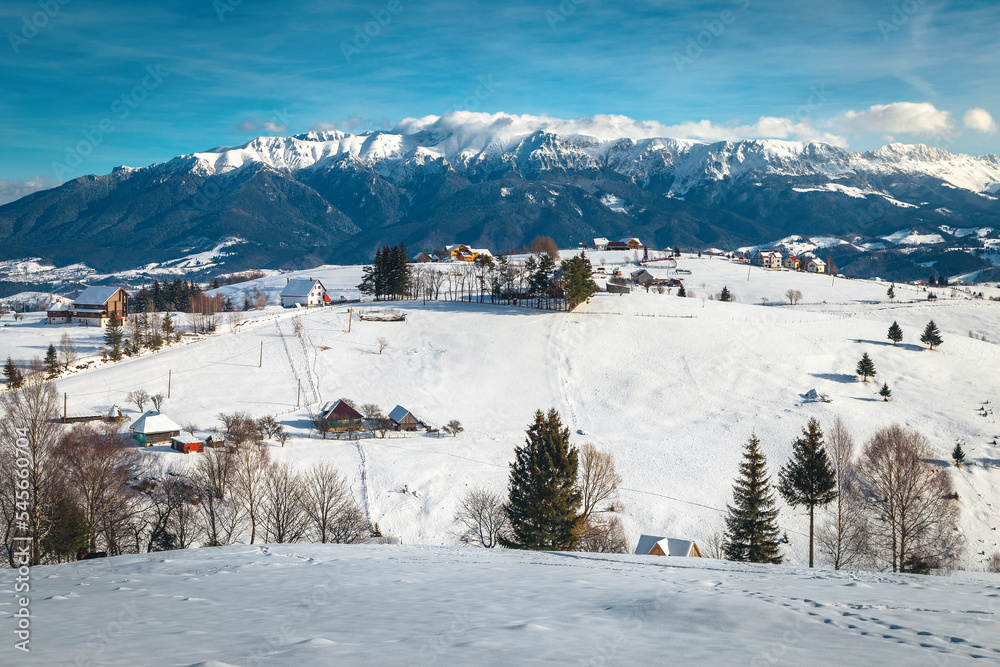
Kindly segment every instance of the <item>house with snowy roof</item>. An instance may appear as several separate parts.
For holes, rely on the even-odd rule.
[[[316,419],[316,427],[323,427],[327,431],[339,433],[351,430],[360,430],[363,424],[363,415],[350,405],[343,398],[336,401],[326,403],[321,409]]]
[[[801,261],[795,255],[789,255],[784,259],[783,264],[786,269],[793,270],[799,270],[801,265]]]
[[[598,251],[605,250],[610,240],[604,237],[599,237],[594,239],[593,240],[593,248]]]
[[[57,297],[46,309],[47,320],[48,324],[68,324],[70,321],[70,310],[71,302],[67,302]]]
[[[421,422],[410,412],[402,406],[398,405],[389,413],[388,417],[394,430],[399,431],[416,431]]]
[[[770,251],[762,250],[758,250],[751,256],[751,264],[757,266],[769,269],[778,269],[782,268],[782,254],[775,250]]]
[[[702,557],[698,548],[694,541],[647,535],[641,535],[634,554],[641,555],[673,556],[688,557]]]
[[[624,243],[628,249],[635,250],[643,248],[643,245],[639,239],[635,237],[627,237],[619,240],[619,243]]]
[[[288,279],[285,286],[280,294],[281,305],[286,308],[323,306],[331,300],[320,280],[310,278],[303,279]]]
[[[817,258],[811,258],[806,264],[806,271],[810,273],[816,273],[823,274],[827,272],[827,266],[825,262]]]
[[[151,410],[146,412],[128,427],[133,437],[139,445],[146,447],[152,444],[170,442],[172,438],[180,435],[181,427],[168,417],[157,411]]]
[[[105,286],[89,286],[74,301],[71,306],[67,305],[65,317],[60,315],[61,309],[51,310],[47,314],[51,322],[55,313],[56,319],[64,318],[64,323],[74,323],[86,326],[106,326],[114,314],[123,321],[129,313],[129,293],[121,287]]]

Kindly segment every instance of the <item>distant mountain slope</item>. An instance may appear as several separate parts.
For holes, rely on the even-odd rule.
[[[552,235],[562,247],[588,241],[594,236],[636,235],[654,246],[726,247],[767,243],[791,234],[884,237],[903,230],[937,234],[940,228],[1000,228],[1000,157],[959,155],[926,146],[893,144],[865,153],[849,152],[826,144],[760,140],[708,144],[684,139],[597,139],[579,135],[561,136],[540,130],[526,133],[442,131],[435,123],[407,123],[410,132],[311,133],[287,137],[261,137],[239,147],[221,147],[138,169],[122,167],[105,176],[86,176],[0,207],[0,260],[38,256],[59,263],[83,262],[102,270],[123,269],[205,250],[232,236],[246,240],[226,258],[226,268],[307,266],[315,263],[366,261],[379,243],[403,241],[416,250],[462,241],[502,251],[528,243],[536,234]],[[874,264],[903,264],[907,270],[926,263],[901,253],[891,239],[881,248],[862,248],[864,256],[894,254]],[[941,239],[947,247],[982,247],[975,237]]]

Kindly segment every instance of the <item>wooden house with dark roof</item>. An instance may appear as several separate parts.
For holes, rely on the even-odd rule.
[[[338,433],[353,430],[360,430],[363,424],[364,416],[343,399],[339,399],[323,406],[316,418],[317,427],[325,427],[326,431]]]

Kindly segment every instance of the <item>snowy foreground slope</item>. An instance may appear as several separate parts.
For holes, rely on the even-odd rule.
[[[167,552],[34,568],[31,656],[13,650],[11,641],[0,643],[0,665],[147,665],[151,666],[469,664],[656,664],[694,661],[700,664],[960,665],[1000,662],[1000,575],[961,574],[946,578],[823,571],[689,559],[474,550],[463,548],[317,545],[264,545]],[[1,610],[13,609],[13,572],[0,570]]]
[[[384,534],[401,537],[405,544],[456,545],[454,513],[463,494],[475,486],[506,489],[509,464],[536,409],[557,408],[578,446],[588,441],[613,454],[623,479],[621,518],[632,546],[643,532],[704,541],[720,529],[745,442],[755,428],[774,475],[790,455],[792,442],[811,416],[828,428],[837,415],[843,418],[860,446],[877,429],[897,421],[923,432],[945,466],[957,439],[963,442],[968,464],[950,470],[961,505],[961,528],[967,539],[966,568],[977,569],[1000,547],[1000,448],[990,443],[1000,432],[995,416],[980,413],[1000,403],[1000,303],[952,297],[948,289],[933,303],[917,288],[897,284],[895,304],[886,301],[887,284],[755,268],[722,260],[684,256],[677,266],[693,299],[641,291],[622,296],[602,293],[573,313],[444,301],[389,303],[408,314],[406,322],[352,321],[349,334],[347,306],[305,311],[272,307],[230,332],[228,324],[210,338],[58,379],[58,391],[67,393],[69,412],[104,411],[114,402],[138,415],[125,396],[135,388],[165,393],[171,372],[171,397],[162,408],[175,422],[214,427],[219,412],[242,410],[257,416],[276,414],[292,437],[284,448],[269,442],[271,457],[304,464],[325,458],[345,472],[361,505]],[[433,425],[459,419],[466,430],[458,439],[415,433],[354,441],[319,438],[309,419],[321,403],[343,397],[378,404],[387,412],[398,403]],[[29,319],[0,329],[0,355],[38,356],[65,331],[94,339],[94,329],[42,325]],[[791,565],[807,560],[806,513],[781,505],[780,524],[792,541],[784,550]],[[300,272],[322,278],[337,299],[360,281],[360,266]],[[144,453],[178,469],[193,465],[197,457],[154,446]],[[918,336],[932,317],[946,340],[936,352],[922,349]],[[857,382],[854,369],[863,352],[869,352],[879,371],[875,383]],[[886,341],[886,330],[897,319],[906,337],[897,348]],[[593,253],[594,266],[624,261],[625,253]],[[735,304],[705,300],[725,285],[737,296]],[[789,287],[803,292],[800,305],[759,305],[780,303]],[[806,403],[802,396],[811,388],[830,396],[832,403]],[[893,389],[893,402],[883,403],[876,392],[884,381]],[[274,294],[284,283],[284,275],[260,280]],[[376,338],[385,337],[390,345],[380,356]],[[294,336],[294,317],[301,319],[303,337]],[[303,407],[295,406],[300,381]]]

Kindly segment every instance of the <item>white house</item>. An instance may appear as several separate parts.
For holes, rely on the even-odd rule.
[[[812,273],[826,273],[826,266],[825,262],[819,259],[815,258],[811,258],[806,265],[806,271]]]
[[[597,238],[593,239],[593,249],[600,251],[605,250],[609,242],[609,239],[602,237]]]
[[[782,256],[780,252],[776,251],[771,251],[757,250],[751,258],[751,264],[769,269],[782,269]]]
[[[309,279],[289,279],[280,295],[281,305],[286,308],[299,306],[310,307],[323,305],[331,300],[319,280]]]
[[[678,556],[683,557],[702,557],[695,542],[686,540],[646,535],[641,535],[634,555]]]

